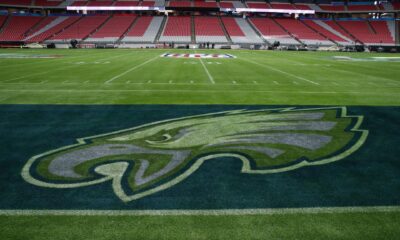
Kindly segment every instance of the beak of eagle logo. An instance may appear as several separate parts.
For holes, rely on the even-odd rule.
[[[116,195],[124,202],[132,201],[172,187],[191,175],[207,160],[217,160],[223,157],[232,157],[242,161],[242,174],[270,174],[294,170],[301,167],[326,164],[343,159],[361,147],[369,132],[359,128],[363,120],[363,116],[348,116],[345,107],[333,108],[240,110],[205,114],[161,121],[115,132],[79,139],[77,144],[60,148],[32,157],[23,168],[22,175],[26,181],[37,186],[53,188],[76,188],[110,181]]]

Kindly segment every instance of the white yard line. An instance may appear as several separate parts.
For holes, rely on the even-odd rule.
[[[201,58],[199,58],[200,61],[203,67],[203,68],[205,71],[208,77],[210,82],[213,84],[215,84],[214,78],[212,76],[205,65]]]
[[[117,79],[137,69],[155,60],[159,58],[159,55],[157,55],[157,56],[146,61],[129,69],[122,73],[117,75],[110,79],[103,83],[108,84]]]
[[[242,58],[237,58],[239,59],[243,61],[244,61],[255,64],[256,65],[267,68],[273,71],[278,72],[280,73],[291,77],[294,78],[316,85],[320,85],[320,84],[311,80],[298,76],[295,75],[282,70],[276,68],[268,65],[261,64],[257,62],[254,62],[254,61]]]
[[[299,214],[317,214],[326,213],[330,214],[343,213],[363,213],[386,212],[400,212],[400,206],[367,206],[361,207],[321,207],[299,208],[277,208],[243,209],[232,209],[200,210],[0,210],[0,215],[3,216],[144,216],[148,215],[151,216],[162,216],[195,215],[215,216],[224,215],[276,215]]]

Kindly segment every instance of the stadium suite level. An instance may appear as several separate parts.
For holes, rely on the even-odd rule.
[[[153,47],[158,44],[173,43],[177,46],[181,44],[191,44],[214,43],[218,47],[228,45],[242,47],[254,45],[267,47],[279,41],[281,45],[347,46],[352,45],[381,46],[399,46],[399,23],[400,3],[396,1],[383,2],[359,1],[332,2],[328,0],[314,1],[305,0],[290,2],[284,0],[270,1],[170,1],[158,0],[154,1],[108,0],[84,1],[80,0],[70,1],[46,0],[1,0],[0,5],[0,41],[2,46],[12,46],[30,43],[47,43],[65,44],[76,38],[80,44],[110,44],[123,47]],[[136,10],[102,11],[67,11],[67,7],[104,7]],[[303,14],[289,14],[297,11],[304,11]],[[311,10],[316,14],[306,14]]]

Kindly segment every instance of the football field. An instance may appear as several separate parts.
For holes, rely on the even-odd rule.
[[[397,239],[400,233],[400,126],[400,54],[226,50],[137,49],[90,49],[64,50],[0,49],[0,209],[0,239]]]
[[[0,50],[1,89],[0,103],[53,104],[220,104],[331,105],[398,105],[400,100],[398,97],[400,84],[400,54],[389,54],[298,52],[196,50],[25,50]],[[236,58],[165,58],[160,56],[166,53],[196,53],[231,54]]]

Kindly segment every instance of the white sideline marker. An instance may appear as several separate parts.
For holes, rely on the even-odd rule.
[[[158,54],[157,56],[146,61],[140,64],[135,66],[120,74],[115,76],[112,78],[106,81],[105,84],[108,84],[117,79],[127,74],[128,73],[133,71],[153,61],[159,58]]]
[[[271,208],[249,209],[232,209],[210,210],[0,210],[0,216],[147,216],[163,216],[194,215],[201,215],[205,216],[209,215],[213,216],[226,215],[276,215],[299,214],[317,214],[324,213],[328,214],[343,213],[363,213],[386,212],[400,212],[400,206],[356,206],[354,207],[320,207],[298,208]]]

